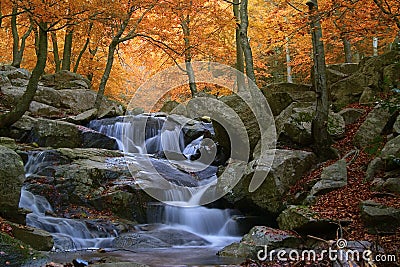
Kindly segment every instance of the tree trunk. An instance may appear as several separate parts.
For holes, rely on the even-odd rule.
[[[26,90],[21,98],[13,109],[13,110],[7,113],[0,115],[0,128],[5,128],[10,126],[20,119],[23,115],[29,108],[29,106],[35,95],[38,85],[39,80],[44,71],[45,66],[46,64],[48,47],[47,32],[47,25],[44,23],[39,23],[39,34],[38,47],[39,47],[36,65],[29,80]]]
[[[252,52],[248,38],[247,34],[248,26],[248,0],[242,0],[240,4],[240,36],[241,46],[243,50],[244,54],[244,58],[246,67],[246,73],[247,77],[255,83],[256,83],[256,77],[255,79],[253,60]]]
[[[16,58],[18,57],[19,45],[19,36],[17,26],[17,15],[18,9],[16,5],[13,5],[12,12],[11,21],[11,25],[13,41],[13,59],[12,66],[16,67],[20,67],[20,61]]]
[[[378,39],[377,37],[373,37],[373,56],[378,56]]]
[[[329,100],[329,95],[326,78],[326,64],[325,59],[324,44],[322,40],[322,30],[319,17],[317,0],[312,0],[307,2],[310,13],[310,23],[312,36],[313,52],[313,58],[314,64],[313,68],[314,74],[314,79],[313,83],[315,88],[317,100],[316,103],[316,111],[315,116],[312,122],[312,135],[314,143],[314,150],[321,161],[324,161],[335,156],[331,147],[332,141],[329,135],[328,130]]]
[[[77,73],[81,59],[82,59],[83,55],[87,49],[89,45],[90,41],[90,33],[93,26],[93,23],[90,23],[88,31],[88,36],[85,43],[78,56],[74,66],[73,72],[76,73]]]
[[[244,74],[244,59],[243,50],[241,46],[240,35],[240,12],[239,7],[240,3],[239,0],[234,0],[233,5],[233,11],[235,19],[237,23],[237,26],[235,30],[236,51],[236,69],[241,73],[237,73],[237,83],[238,91],[241,91],[244,87],[245,82],[244,80],[244,76],[241,74]]]
[[[195,80],[195,75],[191,63],[192,59],[190,41],[190,30],[189,26],[190,22],[190,17],[188,14],[185,19],[183,16],[181,19],[181,26],[183,31],[184,37],[185,58],[185,61],[186,71],[189,81],[189,86],[191,93],[192,97],[194,97],[197,93],[197,88]]]
[[[65,37],[63,53],[62,66],[62,70],[65,70],[70,71],[71,61],[72,48],[73,36],[73,30],[71,29],[67,29],[67,31]]]
[[[108,80],[112,69],[114,58],[114,54],[118,45],[118,41],[119,40],[114,37],[112,41],[109,46],[106,66],[101,79],[98,92],[96,97],[95,104],[95,108],[100,111],[100,107],[102,103],[106,86]]]
[[[286,59],[287,78],[287,82],[289,83],[293,83],[292,73],[292,69],[290,63],[291,65],[290,49],[289,44],[290,40],[289,37],[286,36],[285,38],[286,40]]]
[[[352,61],[353,54],[352,56],[351,45],[351,44],[349,40],[345,37],[342,38],[344,49],[345,59],[345,63],[352,63],[353,59]]]
[[[55,66],[55,71],[56,73],[60,71],[61,69],[61,63],[59,55],[58,43],[56,34],[55,32],[51,32],[51,38],[53,47],[53,51]]]

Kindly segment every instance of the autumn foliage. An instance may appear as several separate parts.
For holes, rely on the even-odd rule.
[[[235,28],[237,22],[232,14],[232,1],[216,0],[193,0],[181,1],[173,0],[151,1],[126,0],[120,1],[88,0],[73,1],[13,0],[1,0],[0,61],[4,64],[10,64],[13,59],[12,15],[14,10],[19,41],[27,32],[26,44],[21,66],[28,69],[32,69],[36,61],[35,35],[37,35],[37,22],[49,22],[49,51],[46,72],[51,73],[60,69],[69,55],[70,65],[69,69],[88,77],[92,82],[92,89],[97,90],[106,64],[109,45],[124,20],[129,9],[135,9],[129,20],[129,31],[135,27],[136,37],[119,43],[114,55],[115,59],[105,93],[119,100],[128,101],[139,86],[157,72],[173,65],[184,62],[186,52],[190,49],[192,60],[214,61],[235,67]],[[311,48],[306,5],[301,0],[249,0],[249,37],[253,52],[255,68],[259,86],[267,83],[285,81],[287,77],[286,67],[292,67],[294,82],[308,82],[311,62]],[[382,1],[378,0],[324,0],[319,2],[326,49],[327,64],[345,62],[344,41],[349,44],[351,61],[357,62],[364,57],[373,55],[372,39],[378,38],[378,54],[388,50],[399,30],[399,2],[395,0]],[[185,46],[182,18],[190,18],[190,48]],[[64,53],[68,33],[72,36],[70,55]],[[175,91],[169,98],[178,99],[185,89]],[[149,9],[137,25],[135,23],[143,13],[144,7]]]

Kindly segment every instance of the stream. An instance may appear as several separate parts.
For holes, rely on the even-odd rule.
[[[89,261],[105,256],[95,250],[101,248],[106,250],[107,257],[114,257],[120,262],[131,261],[152,266],[221,265],[240,263],[240,259],[231,259],[215,256],[218,250],[227,245],[240,240],[241,233],[235,218],[240,215],[236,210],[212,208],[197,205],[208,185],[215,182],[217,167],[197,160],[191,160],[202,147],[204,134],[192,134],[189,139],[177,122],[167,122],[166,117],[137,115],[126,118],[119,117],[110,119],[92,121],[88,127],[117,140],[119,150],[125,153],[125,161],[112,162],[115,164],[129,164],[141,166],[146,166],[143,162],[150,154],[152,166],[158,171],[162,169],[161,173],[166,177],[171,177],[174,183],[185,185],[188,189],[187,194],[172,190],[165,192],[168,200],[164,203],[155,201],[147,203],[147,224],[136,225],[133,233],[134,241],[127,239],[119,239],[119,232],[111,225],[98,224],[82,220],[53,217],[53,208],[44,196],[35,195],[25,189],[21,193],[20,206],[32,211],[27,217],[27,225],[42,229],[51,233],[55,242],[53,250],[49,255],[50,259],[55,262],[70,262],[77,257]],[[34,174],[47,160],[38,153],[30,153],[25,168],[27,178]],[[194,182],[181,171],[190,168],[199,170],[204,178]],[[197,123],[196,127],[208,134],[213,132],[211,123]],[[138,242],[138,246],[128,249],[121,249],[120,242]],[[205,186],[202,190],[192,191],[191,186]],[[167,153],[174,156],[173,160],[162,157]],[[152,176],[152,170],[148,170],[147,175]]]

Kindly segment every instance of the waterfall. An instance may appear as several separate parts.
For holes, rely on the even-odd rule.
[[[117,140],[120,150],[126,153],[125,161],[120,164],[137,165],[143,176],[141,182],[151,181],[155,174],[164,174],[163,178],[183,186],[187,190],[166,190],[162,193],[168,196],[169,203],[148,203],[148,223],[160,224],[166,229],[182,230],[190,232],[205,239],[213,246],[222,246],[238,240],[238,228],[236,222],[233,218],[236,212],[228,209],[209,208],[197,205],[211,185],[215,185],[217,179],[216,175],[217,167],[197,161],[192,161],[191,156],[195,155],[203,145],[203,136],[196,135],[185,145],[185,138],[182,128],[179,124],[164,117],[138,115],[91,121],[89,127]],[[68,250],[91,248],[110,247],[112,241],[117,235],[116,231],[89,228],[86,220],[59,218],[47,215],[53,213],[53,209],[48,201],[42,196],[35,195],[23,188],[19,206],[33,211],[27,217],[27,224],[48,231],[53,235],[55,242],[55,249]],[[31,175],[47,175],[46,167],[56,164],[60,158],[56,151],[48,150],[44,152],[30,152],[25,168],[27,177]],[[151,155],[148,162],[148,154],[161,154],[171,152],[185,156],[171,160]],[[107,163],[114,164],[119,164],[112,159]],[[150,163],[153,168],[145,168]],[[207,127],[204,132],[211,133]],[[68,161],[61,164],[69,164]],[[196,180],[192,176],[196,174]],[[69,159],[60,159],[66,161]]]

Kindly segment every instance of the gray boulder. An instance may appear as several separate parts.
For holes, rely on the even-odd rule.
[[[400,177],[395,177],[397,178],[390,178],[385,181],[382,185],[382,189],[387,192],[398,194],[400,194]]]
[[[388,170],[393,170],[391,169],[399,168],[400,164],[400,136],[397,136],[386,143],[381,152],[380,156],[385,163],[385,169]]]
[[[400,135],[400,115],[398,116],[397,117],[397,118],[393,126],[393,133],[397,135]]]
[[[276,116],[278,115],[285,109],[294,101],[288,92],[272,92],[264,91],[263,93],[267,100],[273,115]]]
[[[365,148],[373,146],[379,144],[382,140],[381,134],[385,128],[391,117],[389,110],[385,109],[378,105],[367,115],[366,119],[357,132],[355,136],[353,141],[356,146],[360,148]]]
[[[18,146],[17,145],[14,139],[6,137],[0,137],[0,146],[6,147],[13,150],[16,150]]]
[[[388,207],[372,201],[368,200],[363,202],[362,202],[360,206],[361,210],[361,218],[368,231],[368,232],[376,234],[379,233],[394,233],[399,226],[400,228],[400,209],[396,209],[391,207]]]
[[[280,229],[285,230],[294,230],[298,233],[302,235],[309,235],[307,234],[322,236],[320,235],[329,236],[334,239],[338,225],[329,220],[321,219],[319,215],[308,207],[304,206],[297,206],[291,205],[281,213],[277,219],[278,224]]]
[[[25,178],[24,166],[23,162],[21,158],[17,153],[10,149],[4,146],[0,146],[0,156],[1,160],[0,165],[0,213],[3,217],[7,218],[11,218],[18,210],[18,208],[22,185]]]
[[[329,166],[324,168],[321,174],[321,180],[316,183],[312,188],[310,194],[313,196],[324,194],[347,185],[347,165],[345,160],[340,160],[335,163]]]
[[[283,92],[288,93],[293,100],[299,102],[314,102],[316,99],[315,91],[312,89],[311,85],[298,84],[290,83],[278,83],[276,84],[271,84],[261,88],[261,90],[265,97],[268,99],[268,95],[271,93]]]
[[[24,114],[21,118],[10,127],[10,137],[19,141],[23,142],[27,141],[28,138],[31,131],[35,125],[37,121],[37,119],[31,117]]]
[[[283,111],[281,113],[275,120],[276,124],[277,135],[279,136],[278,140],[287,140],[302,145],[308,145],[312,143],[311,127],[313,119],[315,115],[315,107],[306,103],[293,103]],[[343,137],[345,133],[345,123],[343,117],[336,113],[330,112],[328,119],[328,133],[335,139]]]
[[[70,148],[79,147],[82,141],[80,133],[76,125],[70,123],[45,119],[38,119],[33,128],[31,136],[29,141],[37,143],[39,146],[46,147],[60,148],[63,147]]]
[[[315,161],[315,156],[313,153],[299,150],[283,150],[277,149],[270,169],[267,163],[271,160],[268,155],[263,155],[260,159],[252,161],[248,164],[246,172],[243,177],[230,193],[224,196],[225,199],[241,208],[245,210],[263,210],[278,215],[284,208],[283,198],[286,196],[291,186],[301,179],[303,175],[311,169]],[[250,182],[255,170],[261,171],[269,171],[268,175],[261,186],[254,192],[248,192]]]
[[[45,117],[47,118],[58,117],[61,115],[62,115],[62,111],[52,106],[34,101],[33,100],[30,104],[29,109],[29,113],[30,111],[31,115]]]
[[[345,125],[353,124],[354,123],[366,113],[366,111],[362,109],[350,108],[346,108],[342,110],[338,113],[338,114],[342,116],[345,122]]]
[[[62,89],[89,89],[90,87],[90,81],[79,74],[64,70],[54,74],[49,74],[42,76],[41,81],[42,84],[49,87],[53,87],[57,90]]]
[[[52,235],[46,231],[39,229],[27,226],[17,225],[19,224],[10,223],[14,237],[31,246],[33,249],[41,251],[50,251],[53,247],[54,243]]]
[[[299,246],[301,242],[301,238],[293,232],[280,230],[271,228],[264,226],[255,226],[243,237],[239,243],[234,243],[225,247],[220,251],[218,253],[219,256],[231,257],[250,258],[257,259],[257,254],[259,250],[263,250],[267,245],[268,249],[281,248],[286,247],[295,248]]]

